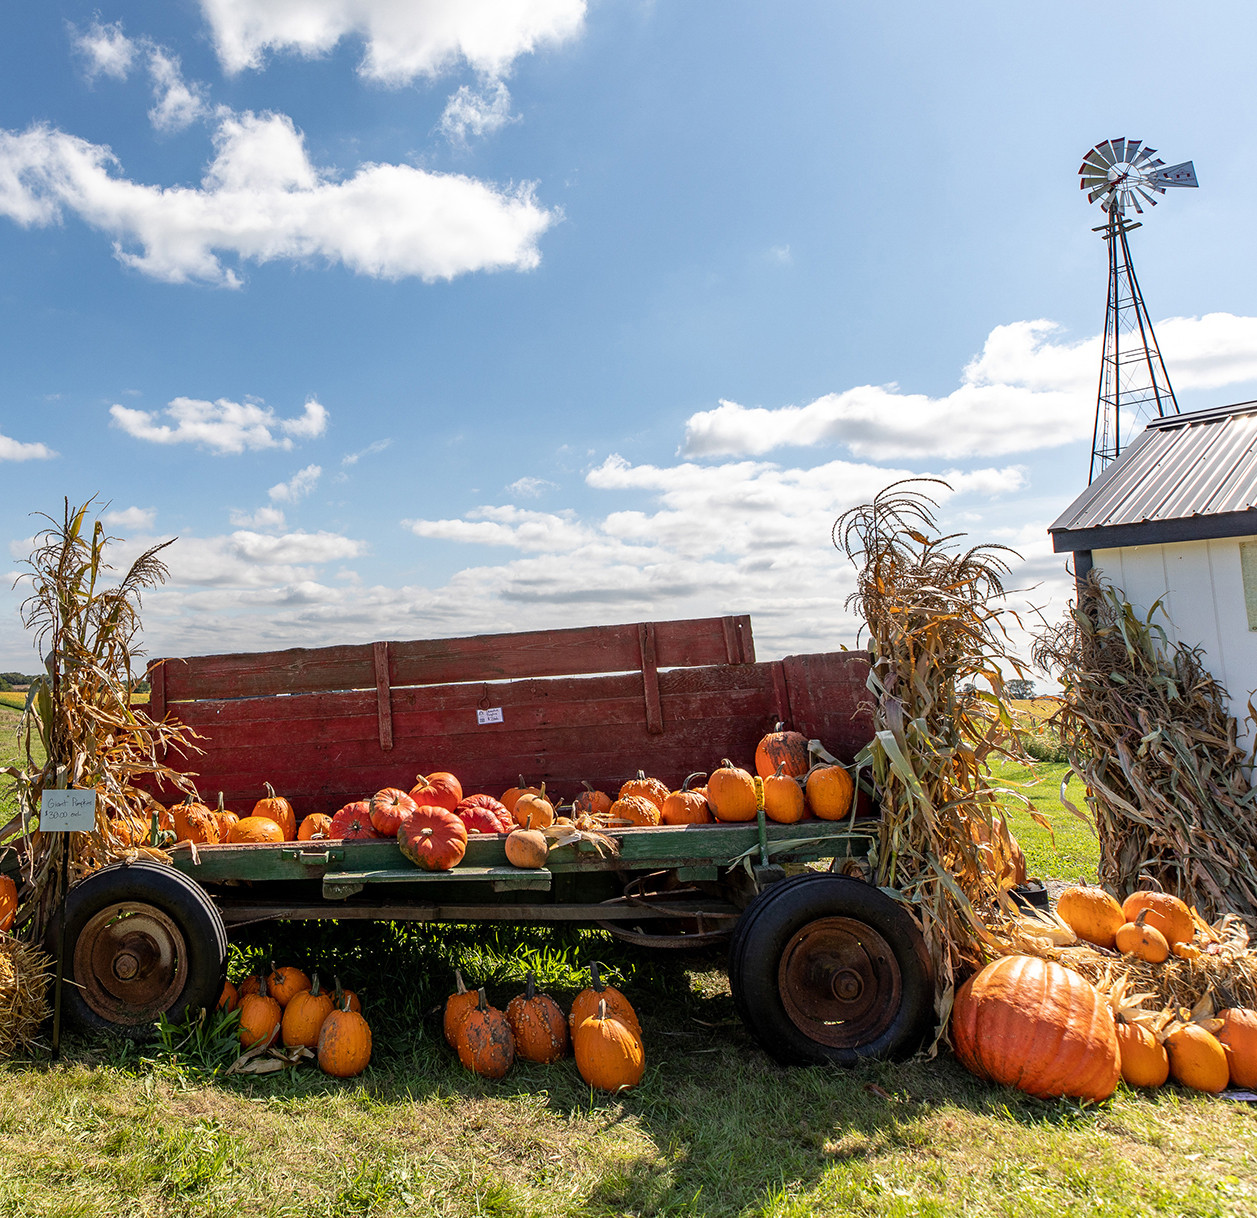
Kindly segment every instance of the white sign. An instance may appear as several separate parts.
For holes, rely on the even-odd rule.
[[[499,707],[485,709],[477,709],[477,719],[478,725],[484,725],[504,722],[503,708]]]
[[[96,790],[58,790],[43,790],[41,797],[39,829],[45,832],[92,831],[95,827]]]

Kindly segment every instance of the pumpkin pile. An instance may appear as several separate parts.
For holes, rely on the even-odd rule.
[[[306,1050],[306,1056],[314,1055],[324,1073],[346,1079],[360,1074],[370,1061],[372,1045],[371,1029],[361,1012],[361,1003],[354,991],[342,988],[337,977],[332,992],[320,986],[317,972],[310,976],[297,967],[272,967],[270,972],[245,977],[238,986],[226,981],[218,1009],[239,1011],[239,1037],[243,1053],[262,1051],[281,1044],[286,1051]]]
[[[576,996],[567,1017],[553,997],[536,991],[534,974],[528,973],[524,992],[512,998],[503,1011],[489,1004],[484,987],[468,990],[460,970],[455,970],[456,988],[447,998],[443,1019],[443,1033],[464,1067],[485,1078],[503,1078],[517,1058],[548,1065],[565,1058],[570,1044],[579,1074],[591,1087],[614,1092],[639,1084],[644,1072],[644,1045],[640,1024],[631,1003],[617,988],[604,984],[598,963],[591,964],[591,985]]]

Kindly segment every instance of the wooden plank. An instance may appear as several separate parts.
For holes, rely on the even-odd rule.
[[[726,616],[722,621],[726,642],[726,662],[732,664],[747,664],[755,662],[754,646],[749,615]]]
[[[873,736],[872,697],[866,688],[868,658],[865,652],[834,652],[786,657],[781,661],[788,692],[789,720],[794,729],[811,738],[817,738],[845,763],[850,763],[856,754]]]
[[[518,903],[498,905],[377,904],[337,903],[308,904],[219,901],[219,907],[225,922],[231,925],[277,920],[315,920],[320,919],[406,921],[458,924],[485,921],[505,921],[521,923],[595,923],[609,921],[633,922],[696,917],[701,912],[706,921],[736,921],[742,914],[734,905],[713,900],[703,905],[685,904],[653,905],[649,908],[583,903]]]
[[[646,731],[651,735],[661,735],[664,730],[664,724],[660,693],[656,646],[655,629],[651,623],[639,625],[639,642],[640,664],[644,694]]]
[[[779,661],[772,665],[773,694],[776,717],[779,722],[790,725],[790,705],[789,694],[783,666]]]
[[[153,720],[160,722],[165,718],[167,711],[166,686],[166,662],[160,661],[147,665],[146,676],[150,683],[151,689],[147,712]]]
[[[640,660],[637,624],[389,643],[393,687],[614,672],[638,671]],[[190,657],[168,674],[168,701],[250,697],[376,687],[372,644],[336,647]],[[656,656],[660,668],[701,666],[728,662],[725,619],[710,618],[655,623]],[[749,644],[749,617],[739,627],[743,652]]]
[[[375,671],[379,746],[381,750],[387,751],[393,749],[393,733],[389,673],[389,644],[385,642],[378,642],[373,645],[373,662]]]

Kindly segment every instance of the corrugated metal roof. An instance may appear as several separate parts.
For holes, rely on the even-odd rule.
[[[1086,548],[1086,537],[1062,537],[1104,529],[1104,544],[1123,544],[1120,538],[1135,526],[1146,526],[1131,533],[1127,544],[1210,536],[1211,520],[1223,529],[1218,535],[1238,535],[1250,522],[1257,534],[1257,402],[1246,402],[1223,408],[1169,416],[1153,421],[1130,447],[1049,526],[1058,550]],[[1194,522],[1159,532],[1148,527],[1170,522]],[[1254,511],[1254,522],[1234,515]]]

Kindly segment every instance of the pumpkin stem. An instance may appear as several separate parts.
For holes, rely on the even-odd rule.
[[[638,781],[645,781],[647,777],[643,769],[639,769],[636,776]]]
[[[270,782],[264,782],[264,787],[267,793],[267,798],[272,800],[276,798],[275,790]]]
[[[319,976],[316,970],[312,975],[312,979],[310,993],[312,997],[318,997],[320,992],[319,985]]]
[[[264,968],[259,971],[259,996],[264,998],[268,996],[267,978],[267,974]]]
[[[535,975],[532,971],[528,971],[526,978],[526,986],[525,997],[527,1002],[531,1003],[535,995]]]
[[[682,785],[681,791],[689,791],[691,782],[697,778],[707,778],[707,772],[694,772],[686,777]]]
[[[456,987],[456,993],[461,995],[467,992],[463,977],[461,973],[461,969],[456,967],[455,971]]]
[[[599,999],[597,1018],[601,1021],[605,1021],[607,1018],[607,1009],[605,999]]]
[[[590,966],[591,980],[592,988],[596,991],[601,992],[606,988],[604,983],[602,982],[599,962],[593,961]]]
[[[218,792],[218,812],[221,813],[225,812],[224,799],[224,793],[221,791]]]
[[[487,1002],[486,992],[484,988],[480,986],[478,993],[477,1010],[481,1012],[487,1012],[489,1008]]]

